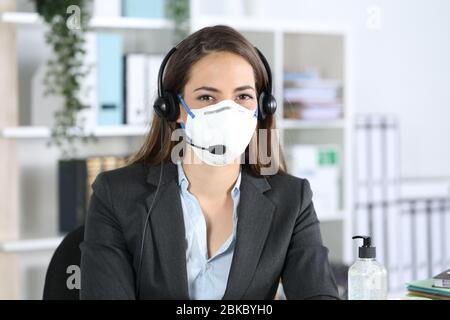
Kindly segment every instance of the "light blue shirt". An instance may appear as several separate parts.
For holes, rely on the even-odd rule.
[[[241,171],[231,192],[233,203],[233,229],[232,233],[229,237],[215,253],[212,257],[208,258],[207,237],[207,231],[205,219],[198,201],[193,194],[188,191],[189,182],[184,173],[181,163],[178,161],[178,183],[180,187],[180,196],[182,205],[187,247],[186,255],[189,297],[194,300],[205,299],[215,300],[222,299],[225,292],[235,246],[237,219],[237,208],[240,197],[240,193]]]

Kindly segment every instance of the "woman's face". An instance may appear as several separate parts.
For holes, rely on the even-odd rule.
[[[214,52],[207,55],[198,61],[191,67],[189,79],[184,88],[184,93],[183,98],[189,108],[196,109],[219,103],[221,100],[232,100],[244,107],[255,110],[257,106],[257,98],[255,84],[254,72],[252,66],[242,57],[233,53],[227,52]],[[180,102],[180,115],[177,122],[186,122],[187,113]]]

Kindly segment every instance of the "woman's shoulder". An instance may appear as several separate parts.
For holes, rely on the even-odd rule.
[[[310,186],[309,181],[305,178],[298,177],[287,173],[277,173],[277,174],[266,176],[266,178],[271,186],[272,189],[277,190],[285,190],[291,193],[296,193],[296,191],[300,192],[304,192],[306,189],[310,190]]]
[[[145,182],[148,171],[148,167],[141,161],[131,163],[119,168],[103,171],[98,174],[95,180],[94,184],[107,184],[111,188],[124,187],[128,188],[134,185],[141,185]]]
[[[281,173],[266,177],[270,185],[270,191],[267,195],[278,207],[287,209],[287,212],[300,212],[311,203],[313,194],[309,181],[305,178],[299,177],[286,173]]]

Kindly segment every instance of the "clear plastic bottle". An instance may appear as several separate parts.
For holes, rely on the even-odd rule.
[[[371,246],[371,238],[368,236],[354,236],[353,239],[356,239],[360,238],[364,240],[363,246],[359,248],[358,259],[350,268],[348,274],[348,300],[387,300],[387,272],[383,265],[376,261],[376,248]]]

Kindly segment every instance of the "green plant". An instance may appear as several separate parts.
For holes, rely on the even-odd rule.
[[[190,0],[166,0],[166,15],[169,19],[173,21],[174,25],[174,40],[175,44],[185,38],[189,33],[190,6]]]
[[[91,134],[86,135],[84,131],[84,121],[78,115],[80,111],[87,107],[80,102],[80,92],[83,79],[90,71],[90,66],[84,65],[85,49],[85,35],[90,16],[87,8],[88,0],[33,0],[36,5],[37,11],[49,28],[45,33],[46,43],[52,48],[53,54],[47,63],[47,71],[45,79],[46,94],[62,96],[64,102],[62,108],[54,113],[55,123],[51,131],[52,138],[48,145],[55,145],[60,148],[63,158],[73,157],[76,153],[75,141],[80,139],[84,142],[97,139]]]

